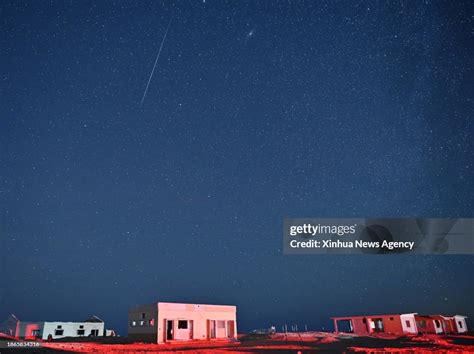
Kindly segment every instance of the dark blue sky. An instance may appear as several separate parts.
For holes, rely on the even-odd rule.
[[[403,216],[472,217],[474,205],[472,31],[472,1],[418,2],[293,1],[223,2],[210,0],[180,2],[104,1],[55,1],[1,2],[0,199],[0,319],[12,313],[25,320],[81,320],[95,313],[124,335],[128,307],[157,300],[186,302],[238,304],[239,330],[289,323],[307,324],[311,328],[327,327],[331,315],[415,311],[423,313],[459,313],[474,317],[473,256],[289,256],[281,254],[283,217],[398,217]],[[142,107],[140,102],[168,22],[172,22]]]

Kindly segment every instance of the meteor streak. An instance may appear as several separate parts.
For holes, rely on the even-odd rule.
[[[143,96],[141,100],[140,106],[141,108],[143,104],[146,97],[147,92],[153,75],[159,58],[165,41],[166,39],[169,28],[172,21],[172,18],[171,18],[166,29],[164,36],[163,36],[159,50],[155,60],[153,68],[149,77]]]

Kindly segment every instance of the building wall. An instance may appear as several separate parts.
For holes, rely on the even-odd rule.
[[[417,334],[418,330],[416,325],[415,314],[401,314],[400,317],[403,333],[412,334]]]
[[[43,333],[44,322],[19,322],[18,329],[16,336],[20,338],[30,339],[41,338],[41,334]]]
[[[468,331],[467,327],[467,323],[465,317],[463,316],[455,315],[454,318],[456,329],[457,333],[464,333]]]
[[[354,335],[365,335],[376,332],[375,325],[373,321],[378,319],[382,319],[383,327],[385,333],[404,334],[433,333],[442,334],[464,333],[468,331],[467,324],[465,316],[457,315],[450,317],[446,317],[441,315],[419,316],[413,312],[409,314],[370,316],[365,317],[361,316],[347,317],[336,317],[332,318],[335,323],[335,331],[341,330],[338,325],[339,321],[351,321]],[[425,326],[421,326],[421,321],[425,322]],[[420,326],[417,325],[417,320],[420,324]]]
[[[77,332],[78,329],[84,330],[84,336],[91,334],[91,330],[98,330],[98,336],[104,336],[104,323],[86,322],[32,322],[20,321],[10,316],[7,320],[0,325],[0,332],[19,338],[26,339],[33,339],[40,338],[46,340],[48,339],[48,335],[51,334],[52,339],[68,337],[76,337],[80,336]],[[58,329],[58,325],[62,327],[63,333],[62,335],[55,334],[55,330]],[[79,327],[83,325],[83,329]]]
[[[383,316],[384,332],[384,333],[399,334],[404,334],[403,330],[402,319],[400,315],[390,315],[388,316]]]
[[[435,325],[435,320],[432,319],[428,317],[419,316],[415,316],[415,321],[416,319],[417,325],[418,333],[437,333],[437,331],[442,330],[440,325],[438,329],[437,329]]]
[[[354,334],[362,335],[366,335],[370,333],[369,330],[370,326],[368,318],[355,317],[351,319],[352,323],[353,329]],[[364,320],[365,318],[365,322],[364,324]]]
[[[228,321],[233,321],[233,333],[231,337],[237,339],[236,306],[230,306],[193,304],[158,303],[158,327],[157,331],[158,337],[158,343],[166,342],[166,320],[173,320],[173,332],[176,340],[188,340],[186,339],[202,340],[209,339],[209,320],[221,321],[225,321],[225,328],[219,328],[216,324],[216,339],[229,337],[228,329],[230,328]],[[183,320],[192,321],[192,331],[186,330],[178,330],[178,320]]]
[[[434,319],[433,322],[434,327],[435,329],[435,333],[438,334],[442,334],[443,332],[442,323],[441,323],[442,321],[438,319]]]
[[[54,339],[68,337],[77,337],[82,336],[86,337],[90,335],[92,330],[98,330],[98,336],[103,336],[104,332],[104,322],[44,322],[43,332],[42,335],[42,339],[47,340],[50,335]],[[84,330],[84,335],[78,334],[78,330]],[[58,334],[57,330],[63,330],[62,334]]]
[[[8,321],[8,323],[3,323],[0,327],[0,332],[13,337],[28,339],[35,339],[37,336],[37,332],[42,333],[44,322],[21,322],[16,320],[14,321]]]
[[[10,315],[5,321],[0,324],[0,332],[13,337],[18,337],[20,332],[20,323],[17,318],[12,315]]]
[[[359,316],[343,318],[334,318],[338,321],[350,320],[352,324],[354,334],[359,335],[366,335],[377,332],[377,330],[375,322],[382,321],[383,329],[383,333],[401,334],[408,333],[417,333],[417,329],[414,314],[404,314],[402,315],[393,315],[363,316]],[[407,326],[406,321],[409,321],[410,327]]]
[[[128,313],[128,336],[132,339],[137,341],[152,342],[157,343],[157,328],[158,310],[158,306],[155,302],[155,304],[138,306],[130,309]]]
[[[454,318],[446,318],[442,320],[442,323],[445,335],[446,334],[451,334],[456,333],[456,326],[454,322]]]
[[[115,331],[110,329],[105,329],[105,336],[110,337],[115,337],[116,335]]]
[[[415,318],[417,322],[417,325],[418,333],[425,333],[442,334],[443,332],[443,321],[444,321],[441,316],[432,316],[434,317],[426,316],[419,316],[415,315]],[[424,326],[423,324],[424,321]]]

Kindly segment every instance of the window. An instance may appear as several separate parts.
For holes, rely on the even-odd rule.
[[[178,323],[178,329],[187,329],[188,327],[188,321],[186,320],[179,320]]]
[[[93,336],[98,336],[99,332],[99,330],[97,329],[92,329],[90,335]]]
[[[405,324],[406,322],[406,327],[409,328],[411,328],[411,324],[409,320],[406,320]]]
[[[84,325],[80,325],[79,328],[82,329],[84,328]]]
[[[145,313],[143,313],[142,312],[141,317],[142,320],[145,319]]]
[[[148,323],[150,326],[154,326],[154,319],[150,319],[148,322]]]
[[[62,328],[62,325],[57,325],[57,328],[60,329]]]
[[[392,317],[390,317],[390,321],[393,321],[395,319]]]
[[[145,322],[146,321],[142,320],[140,322],[140,326],[144,326]]]
[[[461,321],[458,321],[459,326],[462,330],[463,326]]]
[[[136,321],[131,321],[131,326],[134,327],[136,326]]]
[[[363,318],[362,321],[365,325],[366,323],[366,318]]]
[[[62,336],[64,331],[63,329],[56,329],[55,331],[55,335],[58,336]]]
[[[85,330],[83,329],[78,329],[77,331],[77,335],[80,336],[84,336],[85,334]]]
[[[435,325],[438,329],[440,327],[440,323],[439,320],[435,320]]]
[[[32,330],[32,336],[36,337],[40,337],[41,335],[41,331],[39,330]]]
[[[221,329],[225,328],[225,321],[219,321],[221,320],[217,321],[217,328],[221,328]]]

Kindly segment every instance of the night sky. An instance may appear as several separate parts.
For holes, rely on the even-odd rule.
[[[95,313],[106,321],[106,326],[126,335],[128,307],[158,301],[237,304],[239,331],[297,323],[313,329],[330,329],[330,315],[412,312],[474,315],[473,256],[320,256],[291,256],[282,254],[282,230],[284,217],[473,217],[474,197],[472,1],[368,1],[200,1],[174,2],[106,1],[1,1],[0,84],[0,321],[13,312],[22,320],[82,320]],[[169,29],[142,106],[141,101],[168,23]]]

